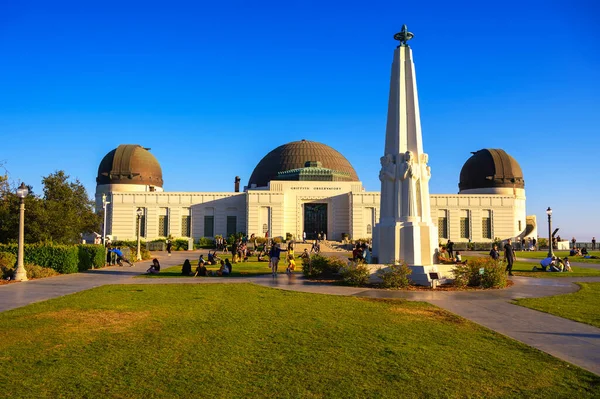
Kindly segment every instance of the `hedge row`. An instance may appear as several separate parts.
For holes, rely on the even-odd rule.
[[[98,268],[105,266],[105,254],[103,245],[71,245],[37,244],[25,244],[24,249],[24,263],[50,268],[62,274],[75,273],[79,271],[87,270],[93,267]],[[18,246],[15,244],[0,244],[0,252],[12,253],[15,257],[18,253]]]

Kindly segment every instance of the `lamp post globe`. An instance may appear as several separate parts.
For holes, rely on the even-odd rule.
[[[28,280],[26,272],[24,265],[24,213],[25,209],[24,202],[25,198],[28,194],[28,189],[22,181],[17,190],[17,195],[20,200],[19,213],[19,223],[18,246],[18,253],[17,268],[13,276],[14,280],[19,281],[26,281]]]
[[[142,259],[141,254],[141,219],[143,215],[143,209],[141,208],[137,208],[136,215],[137,213],[137,247],[136,260],[140,260]]]
[[[549,249],[548,252],[548,257],[552,257],[554,255],[553,252],[553,247],[552,226],[552,222],[551,218],[552,214],[552,210],[549,206],[546,211],[546,212],[548,216],[548,235],[549,233],[548,244]]]

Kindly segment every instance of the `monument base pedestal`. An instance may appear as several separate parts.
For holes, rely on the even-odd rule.
[[[389,224],[385,223],[381,223],[376,226],[374,234],[374,246],[373,256],[377,258],[378,263],[389,264],[394,263],[401,260],[410,265],[433,265],[434,261],[434,255],[437,248],[437,229],[433,224],[421,221],[402,221]]]
[[[414,285],[429,286],[433,285],[430,277],[430,273],[438,273],[438,280],[452,280],[454,277],[451,271],[455,266],[451,264],[434,264],[436,265],[424,266],[409,266],[413,272],[409,276],[409,278]],[[381,269],[386,270],[389,266],[386,264],[370,264],[367,265],[371,272],[370,279],[369,281],[373,283],[381,283],[382,281],[376,272]]]

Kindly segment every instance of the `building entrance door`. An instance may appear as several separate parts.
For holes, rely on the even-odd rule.
[[[319,233],[322,236],[327,233],[327,204],[321,203],[304,203],[304,230],[306,233],[307,239],[312,240],[317,239]]]

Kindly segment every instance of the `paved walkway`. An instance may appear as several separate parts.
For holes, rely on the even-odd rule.
[[[600,329],[587,325],[511,304],[512,298],[539,297],[575,292],[578,288],[573,281],[589,281],[600,282],[600,277],[529,278],[525,277],[513,277],[514,285],[504,290],[470,291],[394,291],[336,286],[311,282],[298,275],[288,276],[284,274],[274,277],[267,275],[243,278],[131,278],[145,272],[151,262],[139,262],[135,267],[112,267],[80,273],[0,286],[0,312],[53,298],[108,284],[147,284],[252,283],[280,289],[334,295],[348,295],[377,298],[395,298],[428,302],[496,331],[600,375]],[[174,252],[172,257],[159,256],[163,268],[182,263],[185,258],[196,259],[198,252]]]

